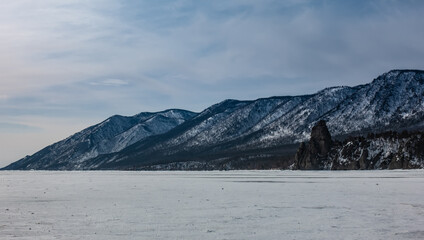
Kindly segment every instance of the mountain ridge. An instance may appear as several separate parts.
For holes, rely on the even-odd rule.
[[[56,161],[62,161],[64,166],[72,161],[75,165],[102,154],[107,154],[115,151],[119,151],[128,146],[146,137],[164,132],[170,129],[195,115],[196,113],[185,110],[175,109],[170,109],[165,111],[155,112],[145,112],[130,116],[114,115],[99,123],[89,127],[66,138],[58,142],[48,146],[31,156],[28,156],[16,162],[9,165],[4,169],[12,168],[19,162],[24,165],[33,163],[35,161],[30,158],[34,158],[38,161],[44,161],[48,169],[52,168],[55,169],[58,163],[48,163],[53,161],[47,158],[55,158]],[[132,138],[128,136],[122,142],[122,134],[135,134],[137,135]],[[157,120],[152,124],[150,121]],[[177,115],[172,118],[173,113]],[[54,154],[54,152],[59,152],[59,154]],[[80,155],[78,151],[82,152]]]
[[[213,105],[199,113],[187,112],[183,121],[173,122],[172,126],[139,139],[128,141],[128,136],[140,137],[138,131],[133,131],[106,146],[112,151],[91,155],[86,152],[87,158],[80,161],[78,165],[69,165],[53,168],[65,170],[88,169],[144,169],[154,165],[188,162],[207,163],[213,161],[216,168],[237,164],[249,164],[253,166],[259,162],[274,166],[270,161],[279,162],[281,168],[287,167],[286,161],[291,161],[299,143],[307,140],[312,127],[319,120],[326,120],[332,136],[341,137],[351,134],[365,134],[369,132],[377,132],[385,129],[420,128],[424,127],[424,70],[392,70],[379,76],[369,83],[351,87],[345,86],[329,87],[312,94],[293,96],[276,96],[251,100],[240,100],[228,99]],[[33,156],[47,153],[43,149],[27,159],[22,159],[4,169],[28,169],[28,165],[22,164],[26,161],[33,163],[39,161]],[[173,109],[155,113],[158,123],[163,116],[159,114]],[[126,126],[127,122],[123,121],[115,132]],[[133,116],[148,116],[153,113],[140,113]],[[126,142],[123,146],[116,147],[116,142]],[[34,169],[46,169],[42,164]],[[49,159],[52,164],[55,160],[52,155]],[[124,116],[112,116],[120,120]],[[138,125],[142,133],[143,126]],[[252,159],[247,162],[242,159]]]

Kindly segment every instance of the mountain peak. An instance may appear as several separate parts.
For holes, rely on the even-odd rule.
[[[377,77],[377,78],[373,80],[372,84],[379,85],[387,85],[410,84],[423,84],[424,82],[424,71],[422,70],[405,69],[401,70],[397,69],[398,70],[392,70],[381,75]]]
[[[377,79],[381,78],[385,79],[392,78],[397,78],[402,75],[409,75],[424,74],[424,72],[423,70],[411,69],[394,69],[379,76]]]
[[[414,69],[394,69],[384,74],[393,73],[398,73],[396,74],[405,73],[424,73],[424,70]]]

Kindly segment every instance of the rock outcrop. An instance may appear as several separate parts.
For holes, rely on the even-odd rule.
[[[295,157],[295,169],[314,170],[321,169],[325,168],[326,163],[328,159],[329,154],[331,150],[332,142],[331,136],[324,120],[319,120],[316,124],[312,129],[311,136],[310,140],[308,144],[301,143]]]
[[[342,142],[332,140],[324,121],[320,121],[312,128],[311,138],[309,143],[301,143],[296,154],[293,169],[306,170],[356,170],[379,169],[407,169],[424,168],[424,132],[409,132],[405,131],[401,133],[391,131],[377,134],[370,134],[366,137],[360,136],[347,138]]]

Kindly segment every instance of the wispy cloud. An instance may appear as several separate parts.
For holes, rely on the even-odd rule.
[[[261,82],[272,82],[279,85],[267,88],[270,93],[276,94],[275,89],[290,83],[290,79],[302,80],[302,87],[290,89],[296,93],[317,90],[325,85],[363,83],[372,77],[393,67],[421,67],[419,63],[423,58],[421,42],[423,33],[416,31],[423,23],[420,13],[424,8],[422,3],[415,1],[346,1],[342,3],[322,1],[203,1],[162,1],[158,2],[144,1],[45,1],[36,3],[27,0],[3,3],[0,9],[2,36],[0,41],[2,77],[0,94],[25,94],[54,85],[59,85],[86,80],[99,85],[119,85],[108,80],[92,81],[103,76],[125,76],[131,79],[155,78],[156,82],[177,89],[187,81],[195,81],[210,85],[222,86],[222,90],[239,83],[240,79],[255,78]],[[227,97],[252,97],[256,88],[252,87],[242,92],[229,93]],[[184,80],[177,82],[168,76],[184,76]],[[206,90],[199,88],[197,97],[201,97]],[[309,82],[309,90],[303,87]],[[283,89],[280,94],[289,94]],[[279,83],[272,79],[281,79]],[[250,94],[243,96],[243,92]]]
[[[24,133],[31,132],[37,132],[42,130],[41,128],[24,124],[16,123],[4,122],[0,122],[0,133],[21,133],[26,132]]]
[[[124,86],[129,84],[129,82],[124,80],[118,79],[107,79],[103,80],[95,81],[89,83],[90,85],[99,86]]]

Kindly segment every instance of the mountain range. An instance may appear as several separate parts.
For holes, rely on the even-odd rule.
[[[424,129],[424,70],[393,70],[383,74],[367,84],[351,87],[344,86],[327,88],[311,95],[271,97],[248,101],[226,100],[210,107],[199,113],[175,109],[154,113],[141,113],[131,117],[113,116],[102,122],[81,131],[59,142],[53,144],[4,168],[9,170],[22,169],[70,170],[131,169],[185,169],[194,170],[217,169],[243,169],[288,168],[293,164],[295,153],[300,143],[309,139],[312,127],[320,120],[325,120],[333,138],[342,139],[352,135],[356,136],[385,131],[420,130]]]

